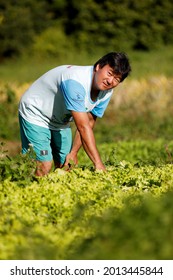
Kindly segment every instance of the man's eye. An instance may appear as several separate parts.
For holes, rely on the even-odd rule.
[[[120,79],[116,78],[113,79],[118,83],[120,83]]]

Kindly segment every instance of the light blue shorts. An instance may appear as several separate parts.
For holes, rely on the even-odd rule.
[[[28,151],[29,145],[31,143],[36,154],[36,159],[40,161],[51,161],[52,159],[57,163],[61,163],[62,165],[65,161],[66,155],[70,152],[72,144],[72,135],[71,128],[67,128],[56,131],[45,128],[28,122],[23,118],[19,115],[20,132],[22,145],[22,153],[24,154]]]

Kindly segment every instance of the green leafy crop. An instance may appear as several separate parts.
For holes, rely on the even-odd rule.
[[[46,176],[39,178],[34,176],[35,165],[29,154],[25,156],[20,155],[12,159],[1,155],[0,162],[0,176],[1,180],[0,185],[0,259],[134,259],[171,259],[173,255],[172,247],[173,225],[172,219],[173,215],[172,199],[173,195],[173,165],[168,158],[162,141],[156,141],[151,147],[151,143],[133,142],[124,142],[108,145],[99,146],[107,168],[107,172],[94,171],[91,163],[87,161],[82,151],[79,156],[81,165],[73,168],[68,172],[62,169],[57,169]],[[171,155],[171,142],[168,149]]]

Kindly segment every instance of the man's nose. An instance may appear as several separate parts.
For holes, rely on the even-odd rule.
[[[114,77],[112,76],[110,77],[109,77],[108,81],[109,85],[113,83]]]

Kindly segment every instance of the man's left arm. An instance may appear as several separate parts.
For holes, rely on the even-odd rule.
[[[79,163],[78,162],[77,156],[78,152],[80,149],[82,145],[82,143],[79,131],[78,130],[77,128],[76,131],[74,138],[72,147],[71,152],[67,155],[66,160],[64,166],[68,166],[71,159],[73,161],[75,165]],[[93,114],[89,112],[90,113],[87,113],[89,119],[90,127],[93,129],[95,125],[97,117]]]

